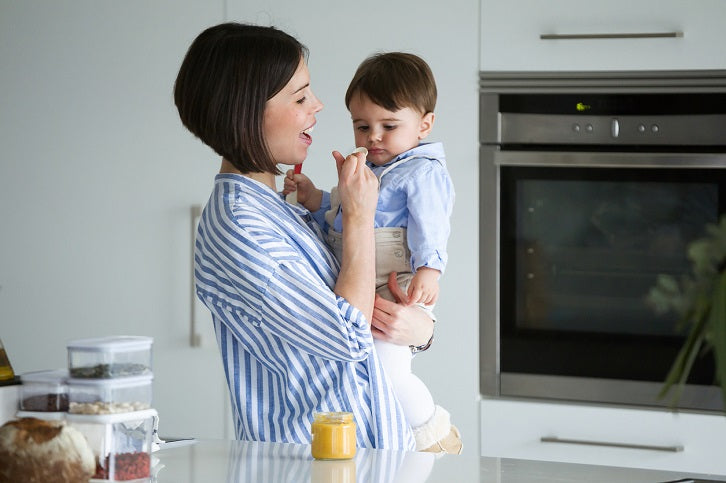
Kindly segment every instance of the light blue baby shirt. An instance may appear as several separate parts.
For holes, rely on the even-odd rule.
[[[424,266],[436,269],[443,273],[448,259],[446,248],[450,230],[450,219],[455,198],[455,194],[452,181],[446,168],[445,155],[442,142],[421,143],[416,147],[397,156],[390,162],[382,166],[377,166],[367,161],[367,165],[379,177],[389,166],[399,164],[380,178],[380,187],[375,219],[375,227],[402,227],[407,229],[408,244],[412,254],[411,261],[412,273],[418,268]],[[324,193],[321,209],[312,215],[327,230],[323,217],[324,213],[330,206],[329,193]],[[339,212],[334,222],[333,229],[342,233],[342,216]],[[398,163],[407,158],[412,158],[404,162]]]

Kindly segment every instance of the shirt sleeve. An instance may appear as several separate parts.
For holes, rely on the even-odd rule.
[[[319,225],[323,229],[323,233],[327,233],[327,226],[325,220],[325,212],[329,210],[331,206],[330,197],[330,193],[326,191],[322,191],[323,194],[320,208],[316,211],[311,213],[313,218]]]
[[[414,176],[408,178],[405,185],[407,193],[407,207],[409,214],[407,230],[408,244],[412,254],[411,263],[413,271],[423,266],[437,269],[443,274],[448,260],[447,251],[447,243],[450,232],[450,219],[455,195],[451,179],[446,169],[438,163],[433,162],[428,164],[425,168],[416,170]]]
[[[199,296],[215,298],[214,302],[225,306],[227,312],[232,311],[237,314],[230,323],[234,332],[248,334],[244,339],[253,340],[256,345],[265,344],[268,351],[274,351],[276,343],[288,344],[292,349],[325,359],[343,361],[358,361],[367,358],[371,352],[373,341],[367,320],[360,311],[343,298],[335,294],[329,284],[334,284],[334,277],[329,277],[328,284],[320,274],[330,270],[329,260],[325,258],[327,252],[301,247],[291,236],[264,216],[251,220],[248,213],[244,224],[232,223],[226,237],[219,238],[214,245],[214,263],[204,264],[208,267],[197,276]],[[221,227],[214,227],[217,234],[222,232]]]
[[[359,361],[369,357],[373,341],[368,322],[361,312],[344,298],[339,296],[308,271],[303,262],[286,262],[279,265],[264,288],[263,301],[265,308],[262,312],[261,328],[271,332],[300,350],[321,358],[343,361]]]

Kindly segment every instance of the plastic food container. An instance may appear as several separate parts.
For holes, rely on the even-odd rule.
[[[67,423],[81,432],[86,438],[96,458],[96,471],[92,479],[118,481],[125,481],[149,478],[151,473],[151,456],[154,431],[158,418],[157,412],[153,409],[121,414],[99,415],[90,415],[68,414],[66,418]]]
[[[151,349],[153,341],[152,337],[134,336],[116,336],[112,337],[94,338],[72,340],[67,343],[69,370],[71,378],[112,378],[132,376],[151,373],[152,354]]]
[[[356,425],[353,419],[353,414],[349,412],[325,412],[323,413],[315,413],[311,428],[311,451],[313,458],[323,460],[334,460],[351,459],[356,455]]]
[[[67,381],[69,392],[69,413],[80,414],[110,414],[123,413],[142,410],[151,408],[152,396],[152,374],[114,379],[83,379],[71,378]]]
[[[62,412],[67,411],[69,406],[68,389],[66,382],[68,375],[68,371],[64,369],[25,373],[20,376],[21,381],[19,407],[21,411],[46,412]]]
[[[58,412],[36,411],[28,411],[20,410],[16,412],[15,416],[17,419],[26,418],[34,418],[43,420],[48,421],[61,421],[65,420],[67,412]]]

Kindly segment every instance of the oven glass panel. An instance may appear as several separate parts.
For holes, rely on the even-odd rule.
[[[686,256],[687,244],[704,235],[706,223],[716,223],[723,208],[724,170],[665,169],[555,168],[503,167],[501,171],[502,259],[501,294],[502,370],[535,373],[549,373],[620,378],[662,380],[682,342],[675,314],[657,315],[645,299],[658,274],[682,275],[690,272],[691,266]],[[704,373],[702,382],[710,385],[709,375]],[[632,364],[644,366],[633,371]]]

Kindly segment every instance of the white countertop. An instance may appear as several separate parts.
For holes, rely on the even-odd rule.
[[[335,461],[316,461],[310,455],[310,445],[303,445],[217,440],[202,440],[179,446],[165,447],[154,453],[154,469],[159,483],[258,482],[363,483],[420,483],[483,482],[512,483],[605,482],[650,483],[674,481],[686,478],[720,481],[726,481],[726,476],[701,475],[675,472],[500,458],[480,457],[473,454],[435,456],[429,453],[423,453],[360,449],[353,460]]]

